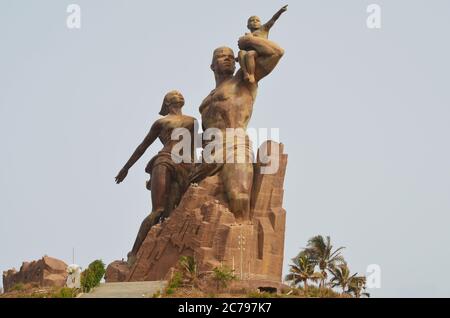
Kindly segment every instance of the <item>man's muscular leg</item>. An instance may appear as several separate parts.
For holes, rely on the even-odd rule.
[[[230,208],[238,221],[245,221],[250,219],[250,206],[251,194],[253,179],[253,167],[252,163],[230,163],[228,164],[224,164],[222,172],[221,172],[226,194],[228,198]]]
[[[131,266],[134,263],[136,255],[152,226],[158,223],[165,210],[166,203],[170,189],[171,179],[170,171],[164,165],[160,165],[153,168],[151,180],[151,186],[152,210],[151,214],[144,219],[141,225],[134,244],[132,250],[128,255],[128,262]]]

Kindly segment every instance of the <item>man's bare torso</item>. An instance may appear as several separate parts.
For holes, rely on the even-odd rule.
[[[240,70],[236,75],[222,83],[205,98],[200,107],[200,112],[202,116],[202,124],[204,129],[213,128],[219,129],[223,131],[229,128],[241,128],[246,129],[252,114],[254,100],[256,96],[257,85],[247,85],[243,83]]]

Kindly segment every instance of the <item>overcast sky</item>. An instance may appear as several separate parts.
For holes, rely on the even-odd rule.
[[[199,117],[198,106],[214,85],[213,74],[209,68],[213,49],[226,44],[237,51],[237,40],[246,30],[246,18],[257,13],[265,22],[286,2],[290,8],[271,30],[270,38],[285,48],[286,53],[274,72],[261,82],[250,126],[256,128],[280,128],[280,138],[289,157],[285,186],[284,206],[287,210],[285,266],[313,234],[330,235],[335,246],[346,246],[344,254],[352,270],[364,274],[369,263],[381,266],[381,289],[369,290],[373,296],[450,296],[450,285],[445,269],[450,267],[450,178],[449,123],[450,119],[449,60],[450,1],[422,1],[404,0],[390,1],[318,0],[290,1],[143,1],[95,0],[49,1],[1,0],[0,8],[0,269],[19,268],[22,261],[38,259],[46,254],[72,263],[72,248],[75,248],[75,261],[83,266],[100,257],[107,263],[127,256],[141,222],[150,210],[150,194],[145,188],[145,164],[162,147],[157,141],[132,169],[123,184],[115,185],[114,177],[157,118],[164,93],[172,89],[179,89],[186,98],[184,113]],[[382,29],[368,29],[366,8],[371,2],[381,5]],[[66,28],[67,7],[71,2],[81,5],[81,30]]]

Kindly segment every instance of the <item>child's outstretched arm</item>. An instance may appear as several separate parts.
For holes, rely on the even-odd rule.
[[[264,24],[264,27],[268,30],[269,30],[283,13],[287,11],[287,6],[289,5],[285,5],[276,13],[275,14],[268,22]]]

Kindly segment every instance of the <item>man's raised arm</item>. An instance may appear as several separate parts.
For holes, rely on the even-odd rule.
[[[256,59],[255,77],[256,81],[258,81],[266,76],[271,73],[278,63],[281,58],[284,54],[284,50],[274,42],[263,38],[257,37],[251,35],[247,35],[240,38],[238,43],[240,50],[255,50],[258,55]]]

